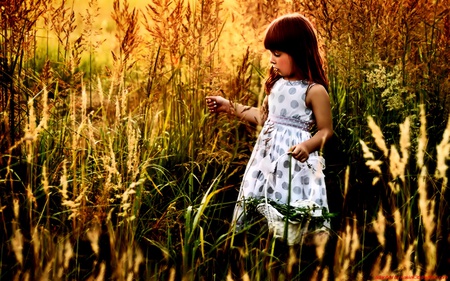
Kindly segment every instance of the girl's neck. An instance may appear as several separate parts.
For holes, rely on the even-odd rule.
[[[305,80],[298,76],[285,76],[281,78],[287,81],[300,81]]]
[[[305,79],[299,74],[297,73],[291,73],[290,75],[282,77],[284,80],[293,81],[300,81]]]

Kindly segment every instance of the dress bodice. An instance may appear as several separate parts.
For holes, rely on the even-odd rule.
[[[308,87],[308,83],[305,81],[291,81],[280,78],[274,85],[268,99],[268,103],[269,115],[296,120],[300,120],[307,123],[314,123],[314,116],[312,110],[306,106],[306,94]]]

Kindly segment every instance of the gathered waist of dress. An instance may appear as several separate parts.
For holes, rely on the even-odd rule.
[[[307,121],[299,119],[282,116],[275,115],[271,114],[269,114],[267,122],[272,122],[276,124],[279,124],[293,127],[298,128],[305,131],[310,132],[315,122],[311,121]]]

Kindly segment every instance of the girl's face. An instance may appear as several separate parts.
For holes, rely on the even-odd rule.
[[[284,79],[289,80],[300,80],[301,77],[296,73],[295,68],[295,64],[291,56],[288,54],[284,52],[273,50],[275,51],[271,51],[270,50],[271,54],[270,62],[274,68]]]

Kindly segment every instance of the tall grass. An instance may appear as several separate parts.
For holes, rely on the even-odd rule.
[[[387,1],[295,1],[283,3],[276,1],[151,1],[139,8],[127,1],[90,1],[82,7],[77,1],[49,1],[3,1],[0,6],[1,142],[0,170],[1,256],[0,279],[15,280],[338,280],[399,279],[412,275],[436,279],[448,275],[448,208],[447,201],[449,138],[448,107],[449,1],[402,1],[401,5]],[[205,110],[204,96],[221,93],[234,101],[254,105],[261,105],[263,82],[268,63],[261,46],[264,28],[276,15],[297,10],[309,16],[317,26],[327,60],[336,136],[326,147],[327,181],[331,211],[340,215],[332,221],[331,236],[309,236],[302,246],[287,247],[264,230],[264,221],[258,221],[245,233],[230,233],[230,221],[241,177],[258,129],[227,115],[211,115]],[[109,5],[110,16],[104,16],[104,5]]]

